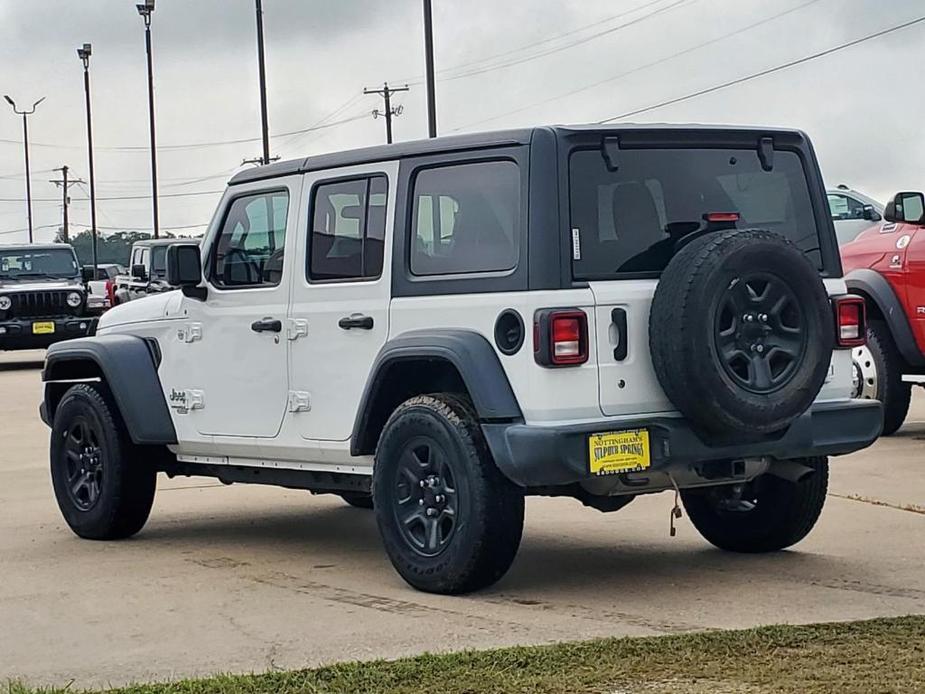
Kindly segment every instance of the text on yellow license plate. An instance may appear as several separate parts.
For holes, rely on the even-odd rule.
[[[32,330],[33,334],[50,334],[55,332],[55,322],[34,322],[32,325]]]
[[[605,475],[644,470],[650,467],[650,451],[649,432],[645,429],[631,430],[593,434],[589,438],[589,453],[590,473],[597,475]]]

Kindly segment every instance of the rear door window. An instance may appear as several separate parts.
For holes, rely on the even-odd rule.
[[[683,238],[720,228],[759,228],[774,231],[792,240],[821,270],[822,261],[815,218],[801,158],[795,151],[775,151],[772,171],[763,170],[756,150],[714,149],[622,149],[616,168],[608,166],[600,148],[574,151],[570,158],[570,217],[573,257],[573,274],[576,279],[607,279],[630,273],[659,274],[667,265]]]

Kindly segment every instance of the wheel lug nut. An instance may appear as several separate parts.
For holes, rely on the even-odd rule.
[[[437,514],[437,510],[433,508],[427,508],[425,513],[428,517],[432,517],[436,515]]]
[[[421,480],[419,484],[420,487],[423,488],[427,486],[427,484],[425,480]]]
[[[759,345],[756,346],[756,350],[759,354],[764,352],[764,346],[759,344]]]
[[[419,506],[423,506],[425,502],[423,498],[421,499],[419,499]]]
[[[762,322],[767,322],[768,318],[767,314],[760,314],[759,316],[759,320]]]

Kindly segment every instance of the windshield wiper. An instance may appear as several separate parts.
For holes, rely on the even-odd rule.
[[[44,272],[22,272],[10,277],[41,277],[51,279],[69,279],[65,276],[56,275]]]

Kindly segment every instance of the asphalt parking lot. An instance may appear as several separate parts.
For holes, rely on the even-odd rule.
[[[81,542],[66,528],[55,505],[47,471],[47,429],[39,420],[41,352],[0,354],[0,640],[0,679],[21,678],[31,684],[101,685],[225,672],[246,672],[468,648],[570,640],[609,635],[642,635],[787,622],[800,623],[925,613],[925,394],[917,394],[908,422],[900,433],[860,453],[833,461],[830,501],[813,534],[793,550],[771,556],[735,556],[713,550],[684,519],[675,538],[668,537],[670,495],[641,498],[618,513],[605,515],[564,499],[528,499],[525,538],[513,569],[495,588],[473,596],[450,598],[414,592],[398,578],[381,548],[371,512],[350,508],[337,498],[271,488],[223,485],[202,478],[163,480],[146,530],[132,540],[115,543]]]

